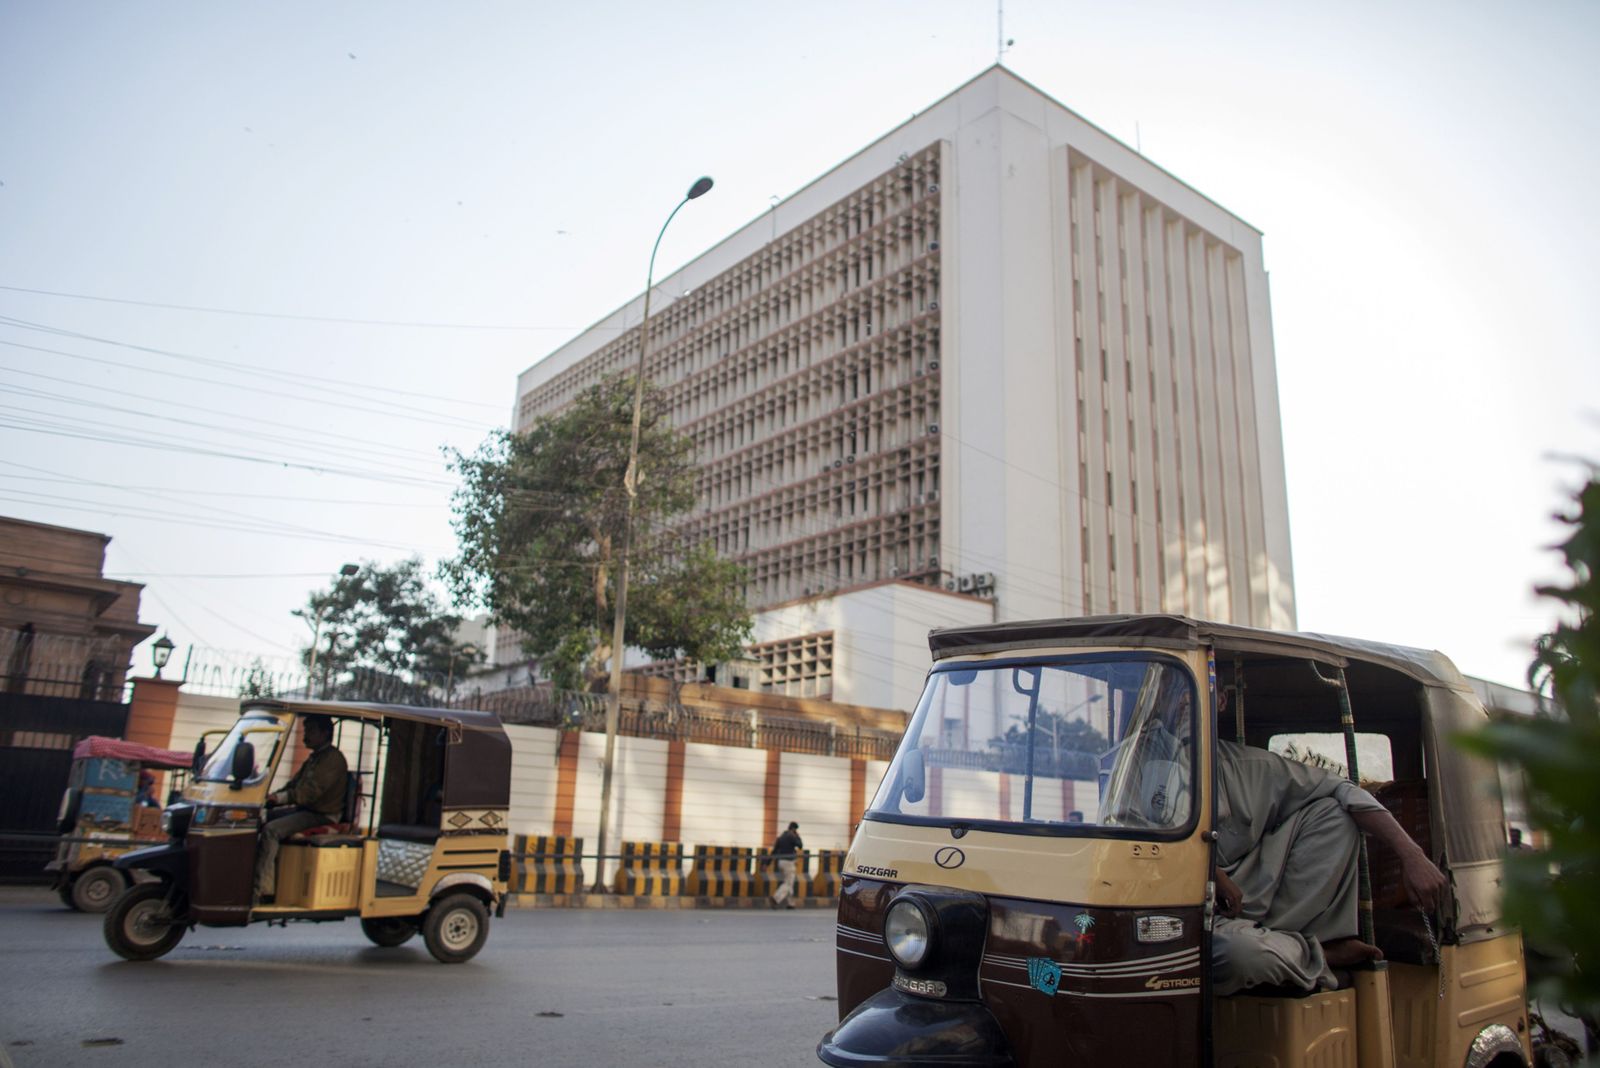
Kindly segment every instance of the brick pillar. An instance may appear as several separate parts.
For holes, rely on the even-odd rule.
[[[999,813],[998,818],[1002,820],[1011,820],[1011,778],[1008,773],[1000,772],[999,777],[998,801]]]
[[[682,810],[684,770],[686,743],[679,741],[668,742],[667,763],[663,812],[662,839],[666,841],[680,841]]]
[[[851,760],[850,798],[848,819],[847,840],[852,838],[863,815],[867,801],[866,796],[867,760],[857,758]]]
[[[764,836],[761,843],[763,851],[774,841],[782,827],[788,822],[779,811],[780,786],[781,782],[781,752],[770,748],[767,752],[763,814]]]
[[[133,682],[133,692],[125,732],[126,740],[160,748],[170,748],[171,744],[181,683],[175,680],[147,678],[135,678]]]
[[[558,776],[556,790],[556,802],[552,833],[558,836],[571,836],[573,831],[575,794],[578,774],[578,758],[581,734],[577,731],[562,731],[560,737],[558,756]]]

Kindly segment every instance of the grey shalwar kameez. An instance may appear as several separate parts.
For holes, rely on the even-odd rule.
[[[1217,917],[1213,932],[1215,992],[1221,996],[1260,984],[1293,985],[1307,990],[1332,989],[1336,983],[1325,960],[1321,942],[1358,935],[1359,832],[1348,812],[1383,809],[1368,792],[1327,770],[1310,767],[1258,748],[1220,741],[1217,748],[1217,864],[1241,889],[1244,907],[1238,918]]]

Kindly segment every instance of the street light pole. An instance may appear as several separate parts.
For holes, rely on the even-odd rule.
[[[324,615],[332,603],[326,600],[318,607],[315,617],[307,676],[307,688],[308,696],[315,697],[314,691],[320,629]],[[352,577],[360,571],[356,564],[347,563],[342,565],[339,573],[341,579]],[[332,646],[330,642],[330,656]]]
[[[637,464],[642,415],[643,386],[650,335],[650,309],[655,258],[666,229],[681,208],[691,200],[699,198],[712,188],[713,180],[702,176],[694,182],[684,197],[670,213],[657,236],[649,261],[641,325],[641,340],[636,370],[629,455],[623,482],[626,497],[623,536],[618,566],[609,688],[605,725],[605,745],[602,769],[602,794],[597,837],[597,853],[594,890],[604,892],[604,865],[608,838],[616,739],[620,716],[620,702],[625,644],[625,626],[632,530],[637,491]]]

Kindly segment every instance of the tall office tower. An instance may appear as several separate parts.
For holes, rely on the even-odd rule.
[[[748,567],[764,687],[870,703],[894,703],[927,662],[921,635],[933,623],[1162,610],[1277,629],[1294,626],[1292,570],[1267,283],[1259,231],[1002,68],[994,67],[803,188],[659,284],[652,308],[647,376],[664,390],[671,418],[699,447],[699,503],[682,527]],[[642,294],[519,376],[519,429],[607,375],[631,373],[638,359]]]

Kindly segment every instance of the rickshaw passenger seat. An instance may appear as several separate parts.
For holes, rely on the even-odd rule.
[[[1380,841],[1368,835],[1366,840],[1374,910],[1375,941],[1388,960],[1399,963],[1428,964],[1433,962],[1431,943],[1422,913],[1408,902],[1403,880],[1403,870],[1399,856]],[[1409,836],[1431,857],[1436,855],[1432,847],[1427,783],[1422,780],[1397,780],[1372,787],[1369,792],[1386,807]]]
[[[312,827],[291,836],[290,841],[301,841],[330,836],[348,836],[359,832],[361,800],[360,777],[358,772],[348,772],[341,820]]]
[[[436,841],[440,836],[440,828],[427,826],[385,823],[378,827],[378,837],[430,844]]]

